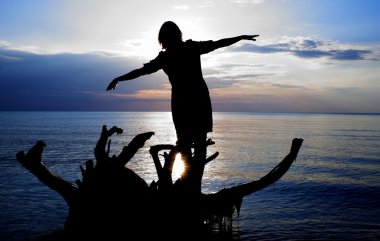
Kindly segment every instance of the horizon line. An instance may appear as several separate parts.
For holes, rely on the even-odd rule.
[[[213,113],[241,113],[262,114],[331,114],[352,115],[380,115],[380,112],[303,112],[299,112],[293,111],[295,112],[283,111],[268,111],[270,112],[262,111],[213,111]],[[0,112],[116,112],[114,113],[121,112],[126,112],[137,113],[141,112],[162,113],[166,112],[170,113],[172,111],[152,111],[136,110],[130,111],[126,110],[122,111],[108,110],[0,110]]]

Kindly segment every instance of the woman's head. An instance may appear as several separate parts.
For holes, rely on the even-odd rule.
[[[174,44],[176,44],[182,41],[182,33],[178,26],[173,22],[171,21],[166,21],[161,27],[159,32],[158,39],[159,42],[163,49],[167,49],[169,45]]]

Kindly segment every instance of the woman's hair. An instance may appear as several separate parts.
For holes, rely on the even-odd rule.
[[[182,41],[182,33],[178,26],[175,23],[171,21],[167,21],[165,22],[164,22],[160,29],[158,37],[158,40],[163,49],[167,49],[169,44],[172,43],[177,43]]]

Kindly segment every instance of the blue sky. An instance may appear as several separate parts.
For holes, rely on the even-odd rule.
[[[0,0],[0,110],[61,110],[170,111],[170,86],[166,75],[161,71],[127,82],[121,83],[115,91],[106,93],[105,88],[113,78],[141,66],[157,55],[160,49],[157,39],[158,30],[164,21],[171,20],[177,23],[182,31],[185,39],[202,40],[212,40],[244,34],[261,34],[256,42],[241,41],[237,44],[202,56],[203,73],[209,87],[214,111],[302,112],[361,112],[380,113],[380,83],[379,78],[380,40],[379,21],[380,1],[366,0],[255,0],[130,1],[70,0],[63,1],[35,0]]]

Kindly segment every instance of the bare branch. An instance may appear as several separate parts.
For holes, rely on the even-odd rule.
[[[65,199],[70,207],[73,203],[77,196],[77,187],[69,182],[63,179],[57,175],[49,171],[47,167],[43,164],[42,160],[42,156],[43,148],[47,145],[42,141],[38,141],[29,151],[25,156],[23,151],[18,152],[16,155],[17,160],[29,171],[35,176],[43,183],[51,189],[56,191]]]

